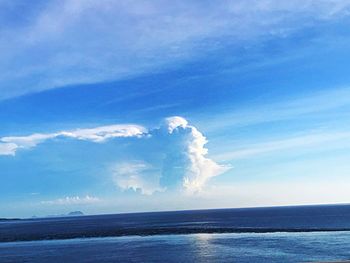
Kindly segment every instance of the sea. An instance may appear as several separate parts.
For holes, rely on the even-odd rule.
[[[161,212],[48,218],[40,218],[0,221],[0,262],[156,262],[316,262],[344,262],[350,259],[350,205],[320,205],[316,206],[301,206],[279,207],[222,209]]]

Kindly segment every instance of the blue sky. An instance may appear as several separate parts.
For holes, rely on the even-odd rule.
[[[350,168],[350,76],[349,72],[350,50],[350,3],[346,1],[273,1],[171,1],[34,1],[2,1],[0,7],[0,217],[58,214],[78,209],[90,214],[158,210],[329,203],[349,203],[348,191]]]

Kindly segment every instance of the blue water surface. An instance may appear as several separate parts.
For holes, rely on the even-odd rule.
[[[350,260],[350,205],[329,205],[325,206],[314,206],[205,210],[147,213],[51,218],[43,218],[19,220],[4,220],[0,222],[0,262],[146,262],[317,262]]]
[[[330,233],[318,232],[312,233],[286,233],[208,234],[172,235],[161,235],[141,237],[137,236],[106,238],[74,239],[68,240],[36,241],[24,242],[0,243],[0,256],[1,262],[252,262],[309,262],[350,260],[350,232],[334,232]]]

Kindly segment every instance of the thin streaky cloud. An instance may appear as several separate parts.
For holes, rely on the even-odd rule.
[[[264,37],[285,37],[300,29],[322,21],[326,22],[338,19],[348,15],[350,3],[346,1],[294,1],[290,2],[273,0],[253,1],[225,1],[218,3],[203,3],[195,1],[179,1],[170,5],[163,1],[96,1],[50,1],[40,7],[38,11],[21,14],[27,22],[24,26],[20,23],[0,32],[2,36],[0,43],[5,52],[0,52],[1,92],[1,99],[68,85],[94,83],[119,79],[145,73],[160,71],[199,57],[204,51],[208,52],[223,47],[224,43],[244,43],[248,40]],[[4,9],[11,13],[12,9],[5,4]],[[39,52],[45,56],[36,57]],[[225,38],[224,42],[219,40]]]
[[[296,136],[280,140],[275,140],[264,142],[248,145],[241,147],[237,150],[224,153],[213,156],[214,160],[227,160],[248,159],[257,156],[265,154],[272,154],[287,150],[294,149],[303,149],[307,148],[312,149],[316,149],[317,146],[323,146],[328,143],[332,143],[331,147],[338,148],[339,144],[335,144],[335,142],[340,142],[340,146],[340,147],[344,147],[344,141],[349,141],[350,137],[350,132],[333,132],[329,133],[318,133]]]
[[[276,102],[268,103],[264,102],[253,104],[249,104],[249,106],[243,106],[238,109],[225,109],[224,112],[215,115],[215,118],[210,116],[201,117],[200,115],[196,117],[200,123],[204,117],[205,126],[206,132],[214,132],[221,129],[254,125],[271,122],[295,119],[301,117],[313,116],[321,112],[325,112],[347,106],[350,106],[350,88],[346,87],[342,87],[340,88],[332,88],[322,91],[318,91],[304,94],[302,97],[292,98],[286,99],[281,102]]]

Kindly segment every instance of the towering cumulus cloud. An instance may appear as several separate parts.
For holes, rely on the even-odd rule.
[[[135,159],[133,161],[117,162],[113,168],[114,180],[116,185],[124,189],[132,189],[141,191],[144,194],[151,194],[156,191],[174,190],[181,189],[188,193],[194,193],[200,191],[209,179],[226,171],[230,167],[222,166],[205,156],[208,151],[204,146],[207,142],[206,137],[193,126],[189,125],[187,121],[181,117],[171,117],[166,119],[160,128],[150,130],[142,143],[135,145],[133,149]]]
[[[199,191],[203,186],[210,178],[220,174],[226,171],[229,167],[221,166],[212,160],[204,156],[208,153],[208,149],[203,146],[207,143],[207,141],[203,134],[197,130],[194,126],[188,125],[187,121],[180,117],[173,117],[167,119],[167,125],[170,135],[174,133],[178,133],[185,136],[184,139],[184,143],[185,149],[184,153],[188,161],[188,166],[186,166],[186,170],[183,179],[183,185],[188,191],[192,192]]]
[[[0,155],[15,155],[18,150],[34,148],[39,144],[56,139],[58,143],[67,138],[71,139],[88,141],[101,144],[112,143],[123,143],[123,140],[128,140],[122,154],[114,160],[109,170],[113,180],[117,187],[125,190],[132,189],[143,194],[151,194],[157,191],[183,190],[187,193],[194,193],[200,191],[209,179],[226,171],[228,167],[220,165],[206,157],[208,150],[204,147],[207,141],[203,134],[181,117],[171,117],[166,119],[160,127],[150,130],[138,125],[117,125],[103,126],[91,129],[79,129],[46,134],[40,133],[24,136],[10,136],[0,138]]]

